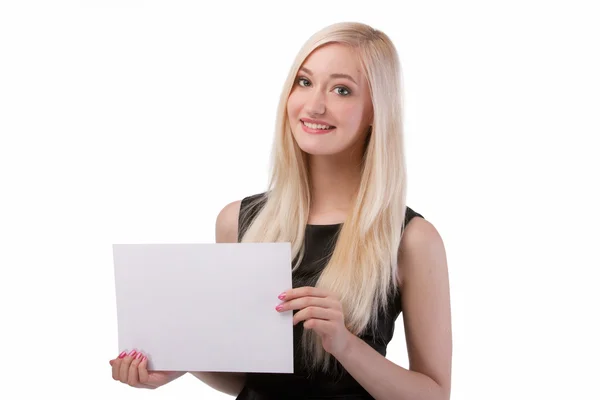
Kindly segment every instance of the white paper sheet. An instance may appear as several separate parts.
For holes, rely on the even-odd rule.
[[[292,287],[291,268],[291,248],[289,243],[215,243],[211,244],[113,244],[117,309],[119,351],[136,349],[148,356],[148,370],[255,372],[293,373],[293,338],[292,311],[280,313],[274,309],[281,302],[277,297],[281,292]]]

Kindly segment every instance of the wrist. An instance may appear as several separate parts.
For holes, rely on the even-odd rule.
[[[362,341],[359,337],[348,331],[348,337],[345,342],[345,346],[340,349],[334,356],[340,363],[344,363],[351,359]]]

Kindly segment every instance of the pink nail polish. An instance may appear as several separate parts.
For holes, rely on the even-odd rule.
[[[125,357],[127,353],[125,352],[127,351],[123,351],[118,357],[118,358],[122,358],[121,359]]]
[[[143,357],[143,354],[141,352],[139,353],[138,353],[134,359],[140,359],[140,361]]]
[[[277,307],[276,305],[276,310],[279,311],[281,311],[283,308],[283,306],[279,305]]]
[[[286,298],[285,297],[286,293],[284,292],[282,293],[277,297],[282,300]]]
[[[137,353],[137,351],[133,350],[128,354],[128,355],[132,357],[134,357]]]

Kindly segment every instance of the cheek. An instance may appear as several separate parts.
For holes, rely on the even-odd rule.
[[[346,104],[339,108],[338,112],[339,118],[347,128],[352,129],[358,129],[360,125],[363,118],[364,108],[361,104]]]
[[[287,109],[288,117],[291,119],[297,119],[299,116],[301,105],[301,103],[299,97],[293,91],[288,98],[287,105]]]

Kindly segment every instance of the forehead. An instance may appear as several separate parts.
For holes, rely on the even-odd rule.
[[[316,75],[320,75],[327,76],[334,73],[347,74],[355,78],[357,82],[363,79],[363,74],[359,59],[354,49],[349,46],[336,43],[332,43],[323,46],[313,51],[305,60],[302,66],[310,70]]]

